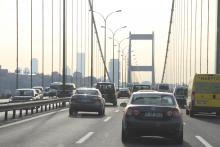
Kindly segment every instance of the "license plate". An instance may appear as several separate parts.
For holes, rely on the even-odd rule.
[[[150,112],[145,112],[145,116],[144,114],[145,117],[158,118],[162,118],[163,116],[163,114],[162,113]]]
[[[204,105],[205,105],[209,102],[206,100],[197,100],[197,104]]]
[[[81,99],[81,102],[90,102],[90,100],[86,99]]]

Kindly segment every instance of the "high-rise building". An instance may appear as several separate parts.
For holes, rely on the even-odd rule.
[[[33,74],[37,74],[38,72],[38,59],[36,58],[32,58],[32,72]]]
[[[118,59],[114,59],[114,82],[117,86],[118,84],[118,77],[120,79],[119,75],[120,77],[120,63]],[[109,68],[108,70],[109,72],[110,79],[113,83],[113,59],[111,59],[109,63]],[[119,72],[118,70],[119,68]]]
[[[82,73],[82,76],[85,77],[85,53],[77,53],[77,64],[76,71]]]

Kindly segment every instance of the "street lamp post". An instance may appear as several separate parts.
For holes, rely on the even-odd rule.
[[[120,60],[120,49],[121,43],[127,39],[129,39],[127,37],[118,42],[118,61],[121,61]],[[120,79],[119,81],[120,77],[120,73],[119,75],[120,71],[119,73],[120,70],[119,65],[118,63],[118,90],[120,85]],[[123,66],[123,62],[122,60],[122,64]],[[120,63],[121,62],[119,62],[119,63]],[[123,70],[123,69],[122,68],[122,70]]]
[[[124,27],[120,27],[114,31],[113,32],[110,28],[106,28],[111,31],[113,38],[112,36],[113,44],[113,64],[112,62],[113,66],[113,80],[112,80],[114,84],[114,48],[115,44],[114,46],[115,42],[114,44],[115,38],[115,36],[118,31],[122,29],[128,27],[126,26],[122,26]],[[103,25],[102,28],[105,28],[106,29]]]
[[[123,10],[119,10],[111,12],[105,17],[104,16],[102,13],[92,10],[94,12],[100,15],[104,21],[104,30],[105,28],[104,33],[104,59],[105,61],[104,62],[106,66],[106,32],[107,24],[107,20],[111,14],[112,16],[113,13],[120,12]],[[106,70],[104,67],[104,83],[106,80]]]

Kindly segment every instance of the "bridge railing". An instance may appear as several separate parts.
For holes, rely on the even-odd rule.
[[[11,111],[13,112],[12,116],[13,120],[16,116],[16,112],[19,111],[19,117],[22,117],[23,113],[23,110],[27,111],[25,113],[27,116],[28,114],[29,109],[31,111],[31,115],[34,114],[34,110],[35,108],[36,110],[35,112],[38,113],[40,108],[40,112],[46,111],[51,109],[55,109],[61,107],[65,107],[67,102],[69,102],[70,98],[57,98],[59,99],[45,100],[34,101],[22,102],[16,103],[0,104],[0,112],[4,112],[5,113],[4,120],[7,120],[8,118],[8,112]]]

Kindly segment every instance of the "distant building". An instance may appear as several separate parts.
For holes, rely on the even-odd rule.
[[[118,59],[114,59],[114,82],[117,86],[118,84],[118,77],[120,80],[120,63]],[[113,59],[111,59],[109,63],[109,69],[108,67],[110,79],[113,83]],[[118,70],[119,68],[119,72]]]
[[[29,75],[30,73],[30,71],[28,67],[26,67],[25,69],[24,67],[23,74],[25,75]]]
[[[32,58],[32,72],[33,74],[37,74],[38,72],[38,59],[36,58]]]
[[[77,53],[77,63],[76,72],[78,72],[82,73],[82,76],[85,77],[85,53]]]
[[[8,74],[8,69],[2,69],[2,68],[0,64],[0,76],[4,76]]]
[[[66,75],[71,75],[72,77],[73,74],[70,67],[68,65],[66,68]]]

